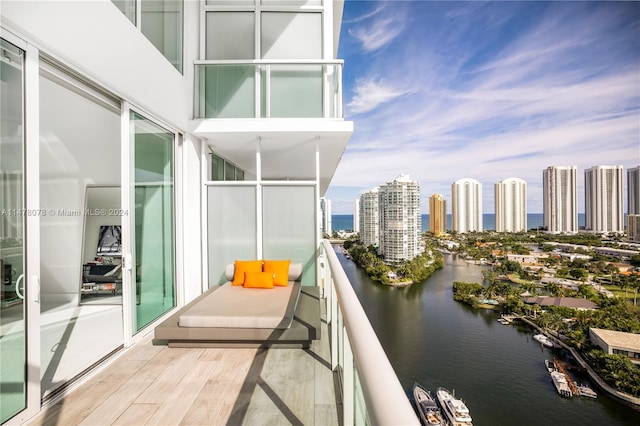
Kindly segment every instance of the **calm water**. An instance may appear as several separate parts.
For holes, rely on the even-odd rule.
[[[353,215],[332,215],[332,230],[353,230]],[[544,225],[543,214],[527,214],[527,229],[536,229]],[[495,230],[495,214],[483,214],[483,230]],[[429,214],[422,214],[422,232],[429,230]],[[585,226],[585,215],[582,213],[578,213],[578,226]],[[447,214],[447,222],[448,230],[452,230],[452,221],[451,214]]]
[[[338,256],[406,392],[410,394],[414,382],[418,382],[434,392],[439,385],[453,391],[467,403],[476,426],[523,425],[640,425],[640,412],[607,397],[601,392],[596,400],[584,398],[564,399],[557,394],[543,362],[555,354],[532,339],[533,332],[526,327],[506,326],[497,322],[498,314],[488,310],[472,308],[454,301],[452,297],[452,284],[454,280],[481,281],[481,267],[446,256],[446,266],[423,283],[403,288],[394,288],[375,284],[351,261],[338,252]]]

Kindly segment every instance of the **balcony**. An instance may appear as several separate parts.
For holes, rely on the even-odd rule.
[[[195,67],[195,77],[196,85],[194,119],[259,118],[324,118],[339,119],[343,118],[342,103],[342,61],[270,61],[252,60],[250,61],[197,61]]]
[[[319,262],[321,282],[325,297],[322,301],[322,339],[314,342],[310,349],[176,348],[152,344],[151,335],[110,361],[59,400],[52,403],[31,424],[264,424],[320,424],[324,425],[379,424],[419,425],[418,420],[403,389],[380,344],[329,242],[325,240],[322,244]]]

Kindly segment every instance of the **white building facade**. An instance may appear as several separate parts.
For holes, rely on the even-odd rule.
[[[405,260],[410,260],[422,253],[420,244],[421,230],[420,187],[418,181],[412,181],[408,175],[401,175],[395,179],[387,182],[379,187],[379,239],[378,252],[388,264],[397,264]]]
[[[526,232],[527,228],[527,186],[524,180],[517,178],[509,178],[495,184],[495,223],[497,232]]]
[[[585,170],[585,229],[598,232],[614,232],[619,233],[624,232],[623,187],[623,166],[594,166]]]
[[[360,240],[366,247],[371,246],[378,247],[379,243],[379,188],[374,188],[362,194],[361,195],[359,203],[359,226]]]
[[[543,171],[543,202],[544,224],[548,232],[555,233],[578,233],[577,195],[577,166],[551,166]]]
[[[37,2],[2,0],[0,18],[2,97],[0,136],[0,200],[6,215],[0,216],[2,306],[0,422],[24,423],[39,413],[44,403],[102,360],[131,345],[170,314],[224,279],[225,266],[237,259],[284,258],[303,263],[302,285],[317,285],[321,235],[320,198],[324,195],[353,131],[353,124],[342,118],[342,61],[336,59],[343,2],[237,1],[49,1]],[[115,272],[113,280],[99,284],[91,281],[96,268]]]
[[[483,230],[482,215],[482,186],[478,180],[467,178],[455,181],[452,185],[452,230],[461,233],[475,231],[479,232]]]
[[[353,231],[355,232],[359,232],[360,226],[360,199],[356,199],[354,200],[353,221]]]

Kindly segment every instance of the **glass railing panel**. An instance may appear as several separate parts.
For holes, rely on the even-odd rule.
[[[261,0],[261,5],[280,5],[285,4],[289,7],[296,6],[322,6],[322,0],[285,0],[287,1],[279,0]],[[213,1],[209,0],[207,1]]]
[[[271,65],[270,80],[270,117],[279,118],[299,117],[312,118],[323,118],[323,65],[308,65],[296,64],[294,65]]]
[[[197,91],[196,95],[195,118],[342,118],[342,63],[267,63],[263,62],[243,63],[230,63],[202,63],[196,65]]]
[[[197,115],[201,118],[253,118],[255,114],[255,65],[227,65],[200,65],[199,76],[202,80],[201,93],[202,97],[199,102],[200,110]]]
[[[371,424],[369,420],[367,411],[366,402],[365,403],[362,387],[357,369],[356,369],[354,365],[354,425],[367,425]]]
[[[326,99],[329,117],[336,118],[342,117],[342,89],[341,85],[342,77],[341,73],[343,69],[339,66],[333,65],[326,66],[326,79],[327,83],[326,92]]]

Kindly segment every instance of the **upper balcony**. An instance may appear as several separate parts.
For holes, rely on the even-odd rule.
[[[342,75],[343,61],[335,60],[252,60],[214,61],[196,61],[195,68],[195,79],[196,85],[194,119],[273,118],[312,118],[343,119],[342,90]]]

